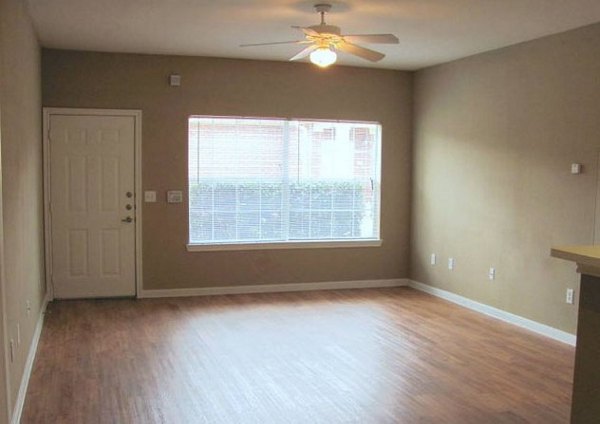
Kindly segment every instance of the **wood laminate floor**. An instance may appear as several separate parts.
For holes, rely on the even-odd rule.
[[[50,303],[25,403],[22,423],[227,423],[328,423],[409,423],[489,424],[494,423],[568,423],[574,354],[575,349],[408,288],[381,289],[245,295],[169,299],[65,301]]]

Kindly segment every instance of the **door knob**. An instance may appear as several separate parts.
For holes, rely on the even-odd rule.
[[[126,197],[131,198],[133,197],[133,193],[128,191],[127,193],[126,191]]]
[[[133,208],[131,204],[127,204],[126,207],[127,210],[131,210]]]
[[[127,223],[131,223],[133,220],[133,218],[129,216],[125,218],[120,221]]]

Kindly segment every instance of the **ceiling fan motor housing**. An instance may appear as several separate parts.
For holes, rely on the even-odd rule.
[[[309,28],[320,34],[328,34],[340,36],[341,35],[341,31],[340,27],[334,25],[330,25],[324,24],[326,25],[319,24],[321,25],[314,25],[307,28]]]

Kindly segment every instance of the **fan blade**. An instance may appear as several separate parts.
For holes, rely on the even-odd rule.
[[[292,28],[298,29],[302,31],[305,35],[310,36],[319,36],[320,34],[312,29],[311,28],[296,26],[292,26]]]
[[[391,34],[363,34],[361,35],[357,34],[352,35],[343,35],[344,40],[348,42],[353,43],[392,44],[399,44],[399,39],[395,35]]]
[[[314,44],[307,47],[293,57],[288,60],[293,61],[300,59],[301,59],[307,56],[311,53],[318,48],[318,45]]]
[[[310,43],[310,41],[306,40],[296,40],[294,41],[271,42],[267,43],[247,44],[243,44],[239,46],[241,47],[246,47],[265,46],[274,45],[295,44],[303,44]]]
[[[355,55],[362,58],[373,62],[377,62],[385,57],[385,55],[379,52],[346,42],[341,42],[336,47],[341,51]]]

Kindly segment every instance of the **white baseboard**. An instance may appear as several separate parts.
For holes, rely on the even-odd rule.
[[[46,295],[42,303],[33,336],[30,346],[23,373],[11,420],[11,424],[19,424],[20,422],[28,386],[41,334],[47,305],[50,297]]]
[[[427,285],[413,280],[409,280],[408,285],[417,290],[422,291],[478,312],[534,332],[561,342],[574,346],[576,345],[576,336],[558,329],[508,312],[488,305],[483,304],[451,292]]]
[[[325,290],[357,289],[364,288],[378,288],[407,286],[410,280],[404,279],[383,279],[381,280],[368,280],[346,281],[324,282],[302,283],[249,285],[193,288],[144,290],[137,296],[141,298],[181,297],[235,294],[268,293]]]
[[[467,298],[456,294],[415,281],[407,279],[386,279],[382,280],[366,280],[280,284],[271,284],[211,287],[172,289],[163,289],[143,290],[138,294],[138,298],[156,298],[202,296],[237,294],[268,293],[325,290],[336,290],[370,288],[378,288],[408,286],[444,299],[467,308],[526,329],[564,343],[575,346],[576,342],[576,336],[558,329],[549,326]]]

